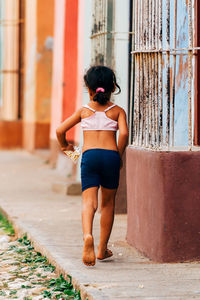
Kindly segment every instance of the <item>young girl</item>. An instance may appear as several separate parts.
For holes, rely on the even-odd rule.
[[[60,125],[56,131],[58,140],[61,146],[61,151],[74,150],[73,146],[66,141],[65,134],[68,130],[80,122],[83,130],[83,136],[84,140],[82,152],[81,171],[82,195],[83,200],[82,217],[83,237],[84,241],[83,254],[83,260],[84,264],[91,266],[95,265],[96,258],[94,248],[94,242],[92,233],[93,221],[94,215],[97,209],[98,199],[98,188],[101,186],[102,199],[101,204],[101,223],[100,240],[97,255],[97,259],[102,260],[113,255],[111,251],[107,247],[114,219],[114,209],[115,197],[119,182],[119,173],[122,166],[122,156],[127,144],[128,136],[128,131],[125,111],[121,108],[110,101],[111,93],[115,92],[116,86],[121,91],[116,79],[114,72],[109,68],[104,66],[93,66],[87,72],[84,77],[85,84],[89,91],[90,102],[82,107]],[[119,128],[118,144],[116,141],[116,133]]]

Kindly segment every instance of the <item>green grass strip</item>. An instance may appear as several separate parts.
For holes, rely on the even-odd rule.
[[[52,279],[46,282],[47,286],[47,289],[42,292],[43,299],[44,298],[52,299],[73,300],[81,300],[80,291],[78,291],[74,288],[72,284],[72,280],[71,276],[67,275],[67,279],[66,280],[62,274],[57,278],[56,279]],[[55,268],[55,267],[48,263],[47,257],[43,256],[42,256],[40,252],[35,252],[32,245],[31,246],[31,241],[27,239],[27,235],[26,233],[23,237],[18,239],[19,243],[26,247],[29,252],[22,261],[22,263],[33,264],[33,263],[38,266],[42,268],[46,271],[54,272]],[[23,288],[30,288],[27,286],[23,286]]]
[[[46,282],[47,289],[42,292],[42,296],[49,299],[76,300],[81,300],[80,291],[75,290],[72,284],[72,280],[71,276],[67,275],[67,279],[66,280],[62,274],[58,278],[50,280]],[[32,269],[40,267],[44,269],[45,271],[50,272],[54,272],[55,267],[48,263],[47,257],[42,256],[40,252],[35,252],[30,240],[27,237],[27,233],[23,237],[18,239],[18,241],[21,245],[25,246],[28,252],[25,256],[20,262],[23,263],[30,264],[31,268]],[[15,234],[14,229],[12,225],[2,213],[0,213],[0,227],[7,235],[12,236]],[[15,246],[10,246],[10,250],[13,250],[20,255],[23,255],[26,251],[23,249],[19,249]],[[10,296],[14,296],[17,292],[14,290],[10,291]],[[22,285],[21,288],[28,289],[33,286],[26,285],[28,286]],[[4,291],[0,291],[0,296],[4,296]],[[32,298],[31,297],[24,298],[28,300]],[[35,264],[35,267],[32,265]]]
[[[0,227],[4,232],[10,236],[13,236],[15,233],[14,229],[12,225],[2,213],[0,211]]]

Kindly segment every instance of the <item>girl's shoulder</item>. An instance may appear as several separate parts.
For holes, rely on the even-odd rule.
[[[123,110],[124,109],[120,106],[114,103],[111,103],[116,106],[113,106],[119,110]]]
[[[120,106],[114,103],[113,102],[113,106],[115,104],[114,108],[120,113],[122,113],[126,114],[125,110]]]
[[[113,109],[115,109],[115,111],[120,111],[118,112],[123,111],[125,110],[122,108],[122,107],[115,103],[110,101],[109,103],[109,107],[113,106]]]
[[[109,106],[106,107],[105,110],[108,110],[106,109],[112,106],[112,111],[114,108],[114,111],[119,113],[122,112],[120,113],[124,113],[126,114],[125,110],[120,106],[112,102],[109,102]],[[90,103],[89,101],[89,103],[82,105],[82,106],[79,110],[80,113],[85,113],[85,111],[91,110],[89,111],[94,111],[96,110],[89,105]]]

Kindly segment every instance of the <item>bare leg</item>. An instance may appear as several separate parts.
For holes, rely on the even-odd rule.
[[[100,260],[113,256],[112,251],[107,248],[108,241],[110,236],[113,224],[114,218],[114,208],[115,200],[116,190],[106,189],[102,187],[102,192],[101,213],[101,224],[100,241],[98,249],[98,253],[97,258]]]
[[[85,265],[91,266],[95,265],[95,261],[96,259],[94,249],[94,242],[92,234],[93,221],[94,215],[97,209],[98,201],[98,197],[97,191],[98,193],[98,188],[96,187],[91,187],[83,192],[82,195],[83,199],[82,216],[83,237],[84,241],[83,254],[83,261]]]

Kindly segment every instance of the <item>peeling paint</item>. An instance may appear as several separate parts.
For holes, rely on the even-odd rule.
[[[134,135],[133,142],[137,145],[156,149],[164,146],[183,146],[188,145],[191,149],[192,139],[192,85],[193,71],[192,66],[193,54],[190,49],[193,47],[193,16],[192,9],[193,0],[182,1],[172,0],[145,0],[141,2],[140,0],[135,0],[135,49],[133,52],[135,55],[135,78],[134,91],[135,95],[134,112]],[[148,19],[146,14],[149,9],[149,14]],[[159,144],[158,141],[157,132],[159,132]],[[162,23],[159,26],[159,17]],[[162,27],[161,33],[158,26]],[[147,18],[149,22],[144,22]],[[158,44],[158,39],[162,41]],[[162,133],[164,142],[162,142]],[[189,57],[190,59],[190,68],[189,65]],[[149,48],[145,46],[148,44]]]
[[[183,58],[184,57],[180,56],[179,61],[179,67],[177,71],[176,80],[176,91],[177,93],[179,89],[181,89],[185,90],[186,86],[186,82],[188,77],[188,71],[187,73],[188,67],[188,59],[187,57],[184,63]]]

